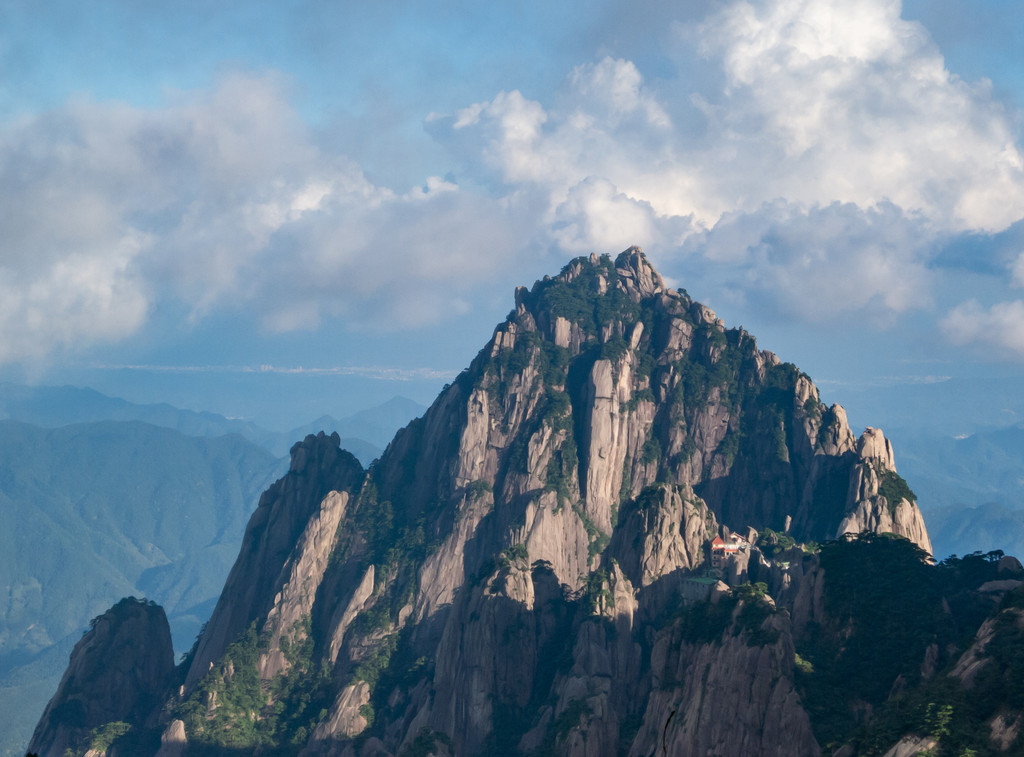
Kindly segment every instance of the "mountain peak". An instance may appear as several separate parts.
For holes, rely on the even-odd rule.
[[[422,415],[399,432],[366,472],[327,435],[307,436],[293,450],[290,472],[263,496],[212,618],[197,643],[172,713],[184,725],[189,745],[304,744],[308,754],[651,753],[663,744],[672,715],[680,713],[672,753],[767,753],[783,741],[798,745],[793,754],[820,754],[792,680],[784,674],[770,685],[780,687],[769,697],[757,671],[793,669],[791,616],[774,612],[775,600],[793,606],[810,559],[797,543],[832,541],[850,531],[897,532],[927,549],[927,533],[910,489],[879,456],[890,450],[884,436],[872,433],[858,446],[839,406],[826,407],[809,377],[762,349],[747,331],[728,327],[708,307],[668,288],[640,249],[572,259],[560,273],[516,290],[516,308],[467,368]],[[680,614],[697,602],[721,614],[710,637],[689,641]],[[744,711],[724,741],[710,740],[710,721],[725,709]],[[669,681],[709,683],[707,711],[683,713],[682,703],[700,696]],[[255,712],[260,740],[245,744],[233,740],[254,727]],[[750,585],[771,586],[771,602]]]
[[[634,246],[618,254],[613,261],[610,255],[592,253],[588,256],[578,257],[568,263],[555,278],[545,277],[544,281],[552,281],[570,283],[581,277],[588,277],[593,283],[593,294],[604,295],[610,286],[617,286],[620,290],[629,294],[634,301],[648,298],[665,291],[664,280],[649,261],[640,247]]]
[[[619,254],[615,259],[615,269],[627,284],[638,291],[641,297],[651,297],[665,290],[665,285],[661,276],[650,263],[640,247],[633,246]],[[592,255],[591,260],[596,256]]]

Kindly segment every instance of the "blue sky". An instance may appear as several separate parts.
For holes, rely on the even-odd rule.
[[[641,245],[663,274],[817,379],[827,400],[844,402],[851,389],[993,373],[1014,379],[1024,373],[1024,20],[1018,1],[987,0],[703,0],[685,3],[20,2],[0,0],[0,378],[87,385],[138,401],[164,400],[287,427],[326,413],[340,415],[400,393],[425,402],[480,349],[512,304],[512,288],[558,270],[571,256]]]

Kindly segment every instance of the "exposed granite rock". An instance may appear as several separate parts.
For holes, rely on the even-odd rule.
[[[183,721],[175,719],[168,725],[161,736],[161,747],[154,757],[182,757],[186,754],[187,748],[187,739],[185,727]]]
[[[583,488],[586,513],[598,529],[605,533],[612,532],[612,507],[617,504],[622,483],[623,469],[630,433],[630,417],[620,412],[620,406],[629,400],[631,394],[631,366],[627,359],[618,364],[618,376],[614,374],[611,361],[601,359],[594,363],[586,389],[585,402],[590,408],[589,417],[585,420],[590,443],[585,447],[586,478]],[[639,428],[637,432],[646,437],[646,428]]]
[[[891,444],[880,430],[868,427],[858,442],[857,455],[858,459],[851,472],[846,514],[839,526],[837,535],[867,531],[882,533],[890,532],[906,537],[930,554],[932,549],[923,518],[915,502],[904,496],[896,502],[891,502],[882,494],[883,480],[886,476],[896,477],[895,461]]]
[[[351,738],[363,732],[369,724],[362,708],[370,702],[370,686],[364,681],[357,681],[342,689],[335,700],[326,719],[318,725],[314,734],[314,739],[319,740],[338,738]]]
[[[1020,575],[1024,571],[1024,567],[1016,557],[1009,555],[1005,555],[998,561],[998,570],[1000,574]]]
[[[282,638],[287,637],[290,645],[300,645],[308,633],[302,623],[310,617],[317,590],[322,580],[335,540],[335,535],[349,500],[349,493],[332,491],[322,500],[319,512],[313,514],[282,569],[287,576],[263,625],[263,632],[268,638],[265,649],[261,655],[259,668],[261,680],[270,680],[279,673],[286,672],[290,664],[282,650]]]
[[[559,629],[564,630],[567,607],[563,593],[549,568],[538,566],[531,570],[519,559],[502,568],[464,594],[450,615],[436,653],[434,681],[434,699],[429,718],[430,728],[450,735],[456,755],[481,753],[493,728],[496,711],[521,711],[531,701],[537,679],[543,679],[541,652],[552,643]]]
[[[1014,745],[1020,737],[1024,715],[1005,710],[998,713],[988,722],[989,728],[989,738],[993,745],[1001,752],[1008,752]]]
[[[885,753],[884,757],[915,757],[923,752],[928,752],[938,746],[938,741],[934,738],[909,735],[904,737]]]
[[[986,648],[996,635],[998,626],[1008,618],[1024,634],[1024,608],[1009,608],[998,615],[985,620],[977,632],[972,644],[957,662],[950,674],[960,680],[964,688],[970,690],[973,686],[978,673],[986,666],[992,663],[991,657],[986,654]]]
[[[174,657],[169,626],[162,607],[126,597],[93,621],[90,629],[74,647],[69,664],[55,695],[47,706],[27,750],[43,757],[64,757],[65,750],[84,752],[86,738],[93,729],[116,721],[143,723],[169,686],[174,666]]]
[[[565,673],[557,676],[552,687],[556,700],[554,706],[542,708],[537,726],[523,737],[519,747],[524,750],[535,748],[551,737],[552,723],[560,723],[563,734],[554,729],[554,747],[558,753],[578,756],[616,753],[622,738],[622,720],[633,704],[631,697],[637,690],[646,690],[647,680],[643,668],[642,649],[634,634],[634,620],[638,607],[634,589],[619,567],[613,563],[603,578],[591,586],[592,615],[582,621],[575,636],[572,652],[572,665]]]
[[[693,570],[704,562],[705,544],[717,534],[718,529],[714,514],[709,511],[706,504],[687,486],[658,485],[648,490],[633,504],[625,507],[619,517],[620,523],[609,546],[609,554],[616,558],[636,586],[647,586],[659,579],[679,570]]]
[[[331,638],[329,652],[329,659],[332,664],[336,662],[346,633],[357,616],[363,611],[369,608],[374,589],[375,579],[375,567],[371,564],[366,570],[349,601],[342,610],[339,604],[340,617],[332,624]]]
[[[818,756],[821,750],[814,738],[808,717],[793,686],[793,642],[785,616],[777,614],[766,618],[763,628],[778,636],[775,643],[749,646],[745,634],[727,630],[720,642],[692,643],[680,637],[678,629],[672,629],[658,638],[651,653],[652,687],[641,726],[628,754],[636,757],[660,752],[683,755],[728,754]]]
[[[310,598],[315,592],[316,586],[303,585],[304,579],[288,584],[292,578],[290,568],[296,561],[296,546],[314,516],[319,517],[328,492],[358,493],[364,476],[362,467],[350,453],[340,449],[340,439],[336,433],[328,436],[321,432],[318,436],[310,435],[292,447],[290,471],[263,495],[247,526],[239,556],[229,575],[218,603],[201,637],[185,681],[186,692],[194,687],[231,643],[254,622],[265,623],[286,584],[293,585],[292,591]],[[324,541],[330,535],[319,534],[319,546],[330,548]],[[278,634],[292,631],[290,626],[278,629]],[[275,666],[281,663],[275,654]]]

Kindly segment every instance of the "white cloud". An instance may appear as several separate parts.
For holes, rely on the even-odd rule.
[[[115,248],[101,251],[82,250],[41,262],[37,267],[0,265],[0,362],[40,359],[53,349],[69,349],[79,346],[83,340],[88,342],[117,340],[133,334],[144,322],[149,308],[145,283],[130,269],[139,246],[129,237],[115,241]]]
[[[468,307],[460,297],[512,264],[512,252],[521,249],[530,225],[516,222],[516,207],[462,191],[456,184],[434,177],[404,193],[373,184],[352,160],[322,150],[289,104],[284,83],[275,77],[234,75],[207,93],[177,93],[165,108],[149,109],[79,100],[0,130],[0,346],[0,362],[47,355],[49,351],[123,339],[141,329],[150,310],[162,299],[183,303],[197,320],[218,309],[252,310],[265,326],[276,331],[315,327],[326,318],[344,317],[350,326],[388,329],[432,322]]]
[[[599,122],[602,126],[613,125],[617,127],[624,122],[663,129],[671,128],[671,120],[659,102],[646,88],[641,74],[631,61],[606,57],[598,63],[577,66],[568,76],[575,102],[575,110],[571,120],[575,117],[589,121],[592,127]]]
[[[317,367],[265,364],[255,365],[197,365],[121,364],[98,364],[90,367],[111,371],[134,371],[152,373],[181,373],[196,374],[251,373],[322,376],[351,376],[390,381],[401,381],[453,379],[459,371],[424,367],[402,367],[379,365],[348,365]]]
[[[765,205],[754,213],[727,214],[713,229],[690,237],[684,247],[688,254],[702,259],[707,267],[720,269],[719,276],[733,297],[758,303],[760,308],[815,323],[846,319],[859,312],[864,322],[877,326],[889,325],[898,314],[930,306],[927,293],[931,275],[927,265],[933,236],[921,219],[906,215],[890,203],[863,210],[852,204],[836,204],[807,210],[779,201]]]
[[[886,199],[906,210],[920,210],[941,225],[956,229],[999,230],[1019,219],[1024,193],[1024,165],[1010,118],[992,96],[987,82],[970,85],[949,73],[941,55],[920,25],[900,19],[900,3],[892,0],[743,0],[730,4],[697,28],[704,51],[723,64],[729,86],[709,114],[709,125],[723,136],[714,159],[722,158],[722,147],[731,146],[742,166],[753,167],[762,192],[800,202],[844,201],[867,206]]]
[[[560,91],[528,96],[513,87],[445,116],[429,115],[425,127],[458,160],[457,179],[428,177],[417,187],[383,187],[351,157],[324,147],[289,104],[288,81],[275,75],[228,75],[210,92],[178,92],[160,109],[81,100],[0,128],[0,361],[123,338],[139,329],[159,302],[183,304],[197,321],[225,307],[250,313],[271,331],[308,329],[338,318],[351,328],[401,328],[427,323],[470,308],[480,283],[498,280],[551,249],[573,254],[643,245],[663,259],[674,257],[785,316],[817,322],[827,312],[883,325],[904,312],[930,307],[936,250],[953,233],[1000,231],[1024,215],[1024,164],[1014,123],[985,82],[969,83],[953,76],[922,26],[902,20],[897,0],[739,0],[718,3],[706,18],[672,27],[661,18],[657,38],[687,50],[660,49],[635,62],[613,54],[570,69]],[[1010,268],[1012,284],[1024,287],[1024,254]],[[691,60],[699,49],[703,64],[671,70],[672,62]]]
[[[953,344],[972,347],[980,351],[996,351],[999,356],[1019,359],[1024,358],[1024,301],[1018,300],[998,303],[987,309],[974,300],[967,301],[950,312],[941,322],[942,330]]]
[[[675,247],[693,230],[689,219],[674,217],[658,217],[648,202],[634,199],[616,190],[611,183],[603,179],[587,178],[569,190],[566,198],[555,210],[550,233],[560,248],[570,253],[581,254],[596,251],[619,250],[642,243],[652,249],[670,249]]]
[[[900,2],[887,0],[738,0],[719,4],[704,20],[675,26],[675,43],[701,52],[716,71],[697,80],[686,68],[649,82],[632,61],[609,57],[571,70],[560,93],[542,103],[514,91],[468,107],[449,119],[435,118],[427,125],[462,161],[467,172],[497,195],[537,197],[547,210],[538,220],[557,248],[574,253],[638,243],[665,256],[685,256],[689,267],[721,268],[740,298],[760,300],[790,317],[818,321],[823,313],[862,314],[867,322],[889,325],[898,314],[930,307],[937,273],[931,263],[943,240],[965,231],[983,235],[1001,230],[1024,217],[1024,164],[1013,119],[993,96],[988,82],[968,83],[951,74],[923,26],[900,18]]]
[[[374,205],[365,205],[338,194],[327,197],[319,211],[279,229],[268,244],[263,259],[266,270],[257,278],[259,302],[273,299],[278,289],[288,293],[287,302],[271,306],[264,320],[274,331],[316,327],[325,318],[343,318],[351,325],[376,329],[420,326],[465,311],[468,305],[458,298],[470,296],[475,287],[514,265],[531,225],[516,223],[516,207],[504,207],[486,198],[453,189],[451,185],[441,182]]]
[[[1011,285],[1019,288],[1024,287],[1024,252],[1021,252],[1016,259],[1010,266],[1011,278]]]
[[[727,4],[700,24],[678,27],[677,44],[697,46],[721,68],[725,86],[694,80],[684,71],[651,87],[631,61],[609,58],[571,70],[563,93],[547,106],[513,91],[459,111],[452,120],[434,119],[430,125],[436,133],[448,125],[459,137],[446,139],[471,167],[481,154],[496,173],[482,178],[504,185],[528,184],[548,193],[553,209],[585,178],[602,179],[633,200],[648,203],[658,215],[690,216],[710,227],[726,212],[751,211],[778,198],[808,206],[842,202],[869,208],[883,201],[926,216],[940,229],[998,231],[1022,217],[1024,202],[1024,162],[1011,119],[985,82],[971,85],[950,74],[922,26],[899,18],[899,4],[885,0],[742,0]]]
[[[673,132],[667,112],[646,86],[633,62],[606,58],[596,64],[578,65],[568,76],[567,87],[560,100],[549,109],[516,91],[499,93],[494,99],[459,110],[453,118],[432,118],[427,127],[464,160],[467,169],[486,183],[518,188],[526,186],[544,193],[552,212],[573,188],[589,177],[610,181],[618,191],[634,199],[650,202],[656,212],[663,215],[666,210],[653,201],[662,191],[675,191],[685,184],[670,153]]]

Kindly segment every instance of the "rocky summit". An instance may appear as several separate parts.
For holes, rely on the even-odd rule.
[[[309,436],[292,448],[291,470],[260,499],[216,608],[192,650],[174,670],[164,670],[165,642],[144,629],[122,646],[139,670],[151,670],[130,702],[97,693],[85,718],[73,705],[82,692],[112,686],[106,615],[86,634],[28,749],[41,755],[279,755],[762,755],[879,754],[911,744],[1017,749],[1024,701],[976,696],[1005,685],[1005,667],[976,633],[1019,643],[1020,564],[995,553],[936,563],[914,493],[897,472],[892,445],[877,428],[853,435],[842,407],[824,404],[812,380],[680,290],[670,289],[637,247],[618,255],[575,259],[556,275],[515,291],[515,307],[471,365],[365,471],[334,435]]]

